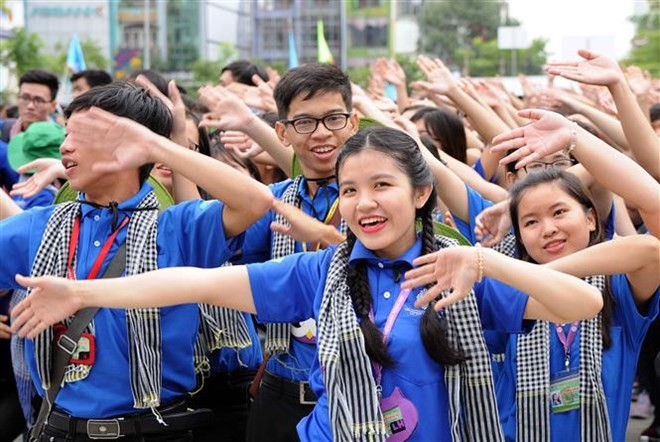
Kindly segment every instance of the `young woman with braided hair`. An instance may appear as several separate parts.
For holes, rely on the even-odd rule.
[[[347,141],[338,159],[336,168],[340,193],[339,208],[349,231],[347,242],[313,253],[301,253],[265,263],[216,269],[184,268],[116,280],[69,282],[55,278],[16,278],[33,289],[33,295],[15,309],[13,326],[20,334],[34,336],[48,324],[87,305],[130,306],[205,302],[256,313],[262,322],[293,322],[313,316],[318,321],[317,352],[309,382],[319,400],[312,413],[298,424],[298,435],[302,441],[416,441],[439,440],[497,441],[503,439],[498,420],[488,354],[482,336],[482,324],[522,333],[525,319],[544,319],[565,322],[593,316],[602,306],[600,292],[577,278],[477,248],[457,247],[451,238],[432,236],[432,208],[435,201],[433,177],[414,139],[394,129],[378,128],[362,131]],[[427,256],[432,256],[437,273],[423,275],[402,284],[402,276]],[[500,290],[482,290],[477,299],[472,291],[473,283],[487,277],[501,280]],[[301,233],[300,218],[291,220],[291,229]]]

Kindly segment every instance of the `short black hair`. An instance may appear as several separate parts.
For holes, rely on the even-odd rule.
[[[245,60],[238,60],[227,65],[221,70],[221,74],[226,71],[231,72],[233,78],[236,82],[248,85],[254,85],[252,78],[254,74],[258,75],[262,80],[267,81],[269,80],[269,76],[264,69],[257,65]]]
[[[119,81],[92,89],[74,99],[65,110],[65,115],[68,119],[75,112],[97,107],[118,116],[128,118],[144,126],[159,135],[169,137],[173,124],[171,112],[160,99],[153,97],[143,88],[131,82],[125,81]],[[145,164],[140,169],[140,183],[146,181],[154,164]]]
[[[278,113],[280,119],[286,119],[288,115],[290,105],[294,98],[302,95],[304,100],[308,100],[312,98],[316,95],[331,92],[336,92],[341,94],[343,101],[348,111],[352,111],[352,95],[351,84],[348,76],[337,67],[329,64],[318,64],[314,63],[305,65],[289,70],[281,79],[276,86],[274,92],[274,96],[277,107]]]
[[[72,83],[76,81],[81,78],[84,78],[87,83],[91,88],[108,84],[112,83],[112,78],[109,73],[103,70],[91,69],[78,72],[71,75],[70,80]]]
[[[51,101],[56,99],[59,88],[59,81],[56,75],[49,71],[38,69],[34,69],[28,71],[19,78],[19,87],[25,83],[41,84],[49,88],[51,95]]]

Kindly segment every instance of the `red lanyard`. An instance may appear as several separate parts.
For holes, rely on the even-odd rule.
[[[411,292],[411,289],[405,289],[400,292],[390,313],[387,318],[383,333],[383,341],[386,346],[393,328],[394,323],[403,307]],[[382,368],[380,364],[372,363],[376,372],[376,380],[377,386],[380,386],[382,378]],[[370,318],[375,324],[375,319],[373,309],[370,312]]]
[[[570,354],[571,346],[575,339],[577,332],[579,328],[580,324],[579,322],[572,322],[570,328],[568,335],[564,334],[563,326],[558,324],[554,324],[555,330],[559,339],[563,346],[565,351],[565,369],[568,371],[570,368]]]
[[[119,226],[110,236],[106,241],[100,251],[91,269],[87,279],[95,279],[98,274],[103,263],[108,254],[113,243],[120,230],[128,224],[129,217],[125,217]],[[67,278],[75,280],[76,276],[73,266],[73,260],[79,240],[80,230],[80,215],[75,220],[69,247],[67,271]]]

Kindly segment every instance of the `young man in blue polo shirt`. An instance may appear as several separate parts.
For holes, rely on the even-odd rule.
[[[11,259],[5,259],[0,267],[0,288],[16,288],[15,273],[50,274],[82,279],[101,277],[122,244],[126,245],[125,274],[141,273],[150,269],[180,265],[204,267],[218,267],[241,246],[243,231],[269,209],[273,199],[267,188],[223,164],[178,145],[166,138],[172,129],[172,114],[160,100],[150,96],[143,88],[127,83],[116,83],[91,90],[74,100],[68,109],[67,137],[60,148],[70,185],[80,192],[76,202],[25,211],[0,223],[0,249],[11,252]],[[167,441],[192,440],[192,428],[200,422],[200,415],[189,412],[185,404],[186,395],[195,389],[197,378],[193,359],[199,313],[196,304],[171,308],[140,310],[100,309],[84,332],[67,367],[63,383],[42,433],[32,437],[45,441],[83,441],[120,434],[124,441],[152,440]],[[208,192],[219,201],[189,201],[169,208],[159,213],[157,201],[146,179],[154,162],[164,163]],[[42,397],[50,382],[53,343],[67,325],[61,324],[26,344],[26,358],[35,386]]]
[[[270,211],[254,225],[247,230],[240,260],[245,263],[260,262],[298,252],[319,250],[330,242],[339,242],[342,238],[338,231],[340,218],[337,208],[339,194],[334,174],[336,159],[346,140],[356,133],[358,126],[358,116],[352,112],[351,84],[347,76],[337,67],[330,65],[309,64],[289,71],[277,84],[274,94],[280,120],[274,128],[282,145],[292,148],[303,171],[303,175],[270,186],[273,195],[284,203],[294,205],[307,214],[332,227],[319,233],[318,241],[301,243],[286,235],[272,232],[271,223],[285,221],[274,211]],[[316,398],[309,387],[308,378],[316,350],[315,334],[317,329],[312,318],[296,324],[268,324],[265,351],[270,357],[266,364],[259,391],[252,406],[248,423],[248,442],[297,440],[296,424],[313,410]],[[246,133],[261,145],[266,129],[246,108],[232,109],[232,125]]]

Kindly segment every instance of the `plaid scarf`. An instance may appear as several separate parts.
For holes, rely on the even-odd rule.
[[[210,362],[207,356],[215,350],[225,347],[240,349],[253,345],[243,314],[237,311],[213,305],[203,304],[198,304],[200,324],[197,338],[194,349],[194,356],[196,372],[205,376],[210,373]],[[221,266],[231,266],[231,262],[226,262]]]
[[[360,331],[347,282],[349,250],[348,244],[344,242],[337,248],[330,264],[318,319],[318,352],[328,398],[329,419],[335,441],[363,441],[375,442],[386,441],[389,435],[384,422],[370,361],[365,350],[364,337]],[[451,433],[454,441],[502,441],[503,437],[499,423],[489,356],[484,342],[476,300],[473,294],[445,310],[448,322],[448,335],[450,344],[464,353],[468,358],[466,362],[458,365],[444,367],[445,376],[449,399]],[[457,246],[457,241],[436,235],[436,248]]]
[[[546,321],[537,321],[533,329],[529,334],[517,336],[517,373],[516,390],[517,412],[516,418],[517,432],[517,440],[523,442],[544,442],[550,440],[550,377],[549,360],[550,348],[550,324]],[[580,359],[579,372],[580,394],[580,441],[585,442],[602,442],[611,441],[610,425],[605,396],[602,383],[602,353],[601,314],[592,319],[581,321],[580,334]],[[587,282],[603,291],[605,286],[605,276],[586,277]]]
[[[135,408],[152,408],[160,405],[162,364],[160,316],[160,310],[155,308],[125,310],[127,327],[131,390]],[[80,202],[70,202],[56,206],[48,222],[33,264],[31,276],[36,277],[45,275],[66,276],[69,244],[75,219],[80,214]],[[132,275],[157,269],[157,255],[156,238],[158,214],[158,202],[153,192],[149,192],[139,203],[135,212],[129,219],[127,237],[126,275]],[[42,388],[47,389],[50,384],[52,357],[51,347],[54,335],[53,328],[50,327],[35,339],[35,356],[39,375],[42,380]],[[66,370],[64,382],[74,382],[87,378],[92,367],[80,364],[70,364]],[[85,333],[94,334],[94,320],[86,328]],[[70,319],[63,322],[66,326],[70,323]],[[76,264],[74,255],[74,269]]]
[[[265,344],[265,352],[272,354],[280,354],[289,352],[291,332],[291,325],[283,323],[272,323],[266,325],[267,333]],[[271,259],[277,259],[295,253],[295,241],[291,236],[275,232],[273,234]],[[297,176],[283,194],[281,198],[281,202],[300,208],[302,203],[302,199],[298,191],[304,179],[304,176]],[[281,214],[275,214],[275,222],[284,225],[288,225],[288,221]],[[343,221],[340,226],[340,231],[345,232],[345,224]]]

